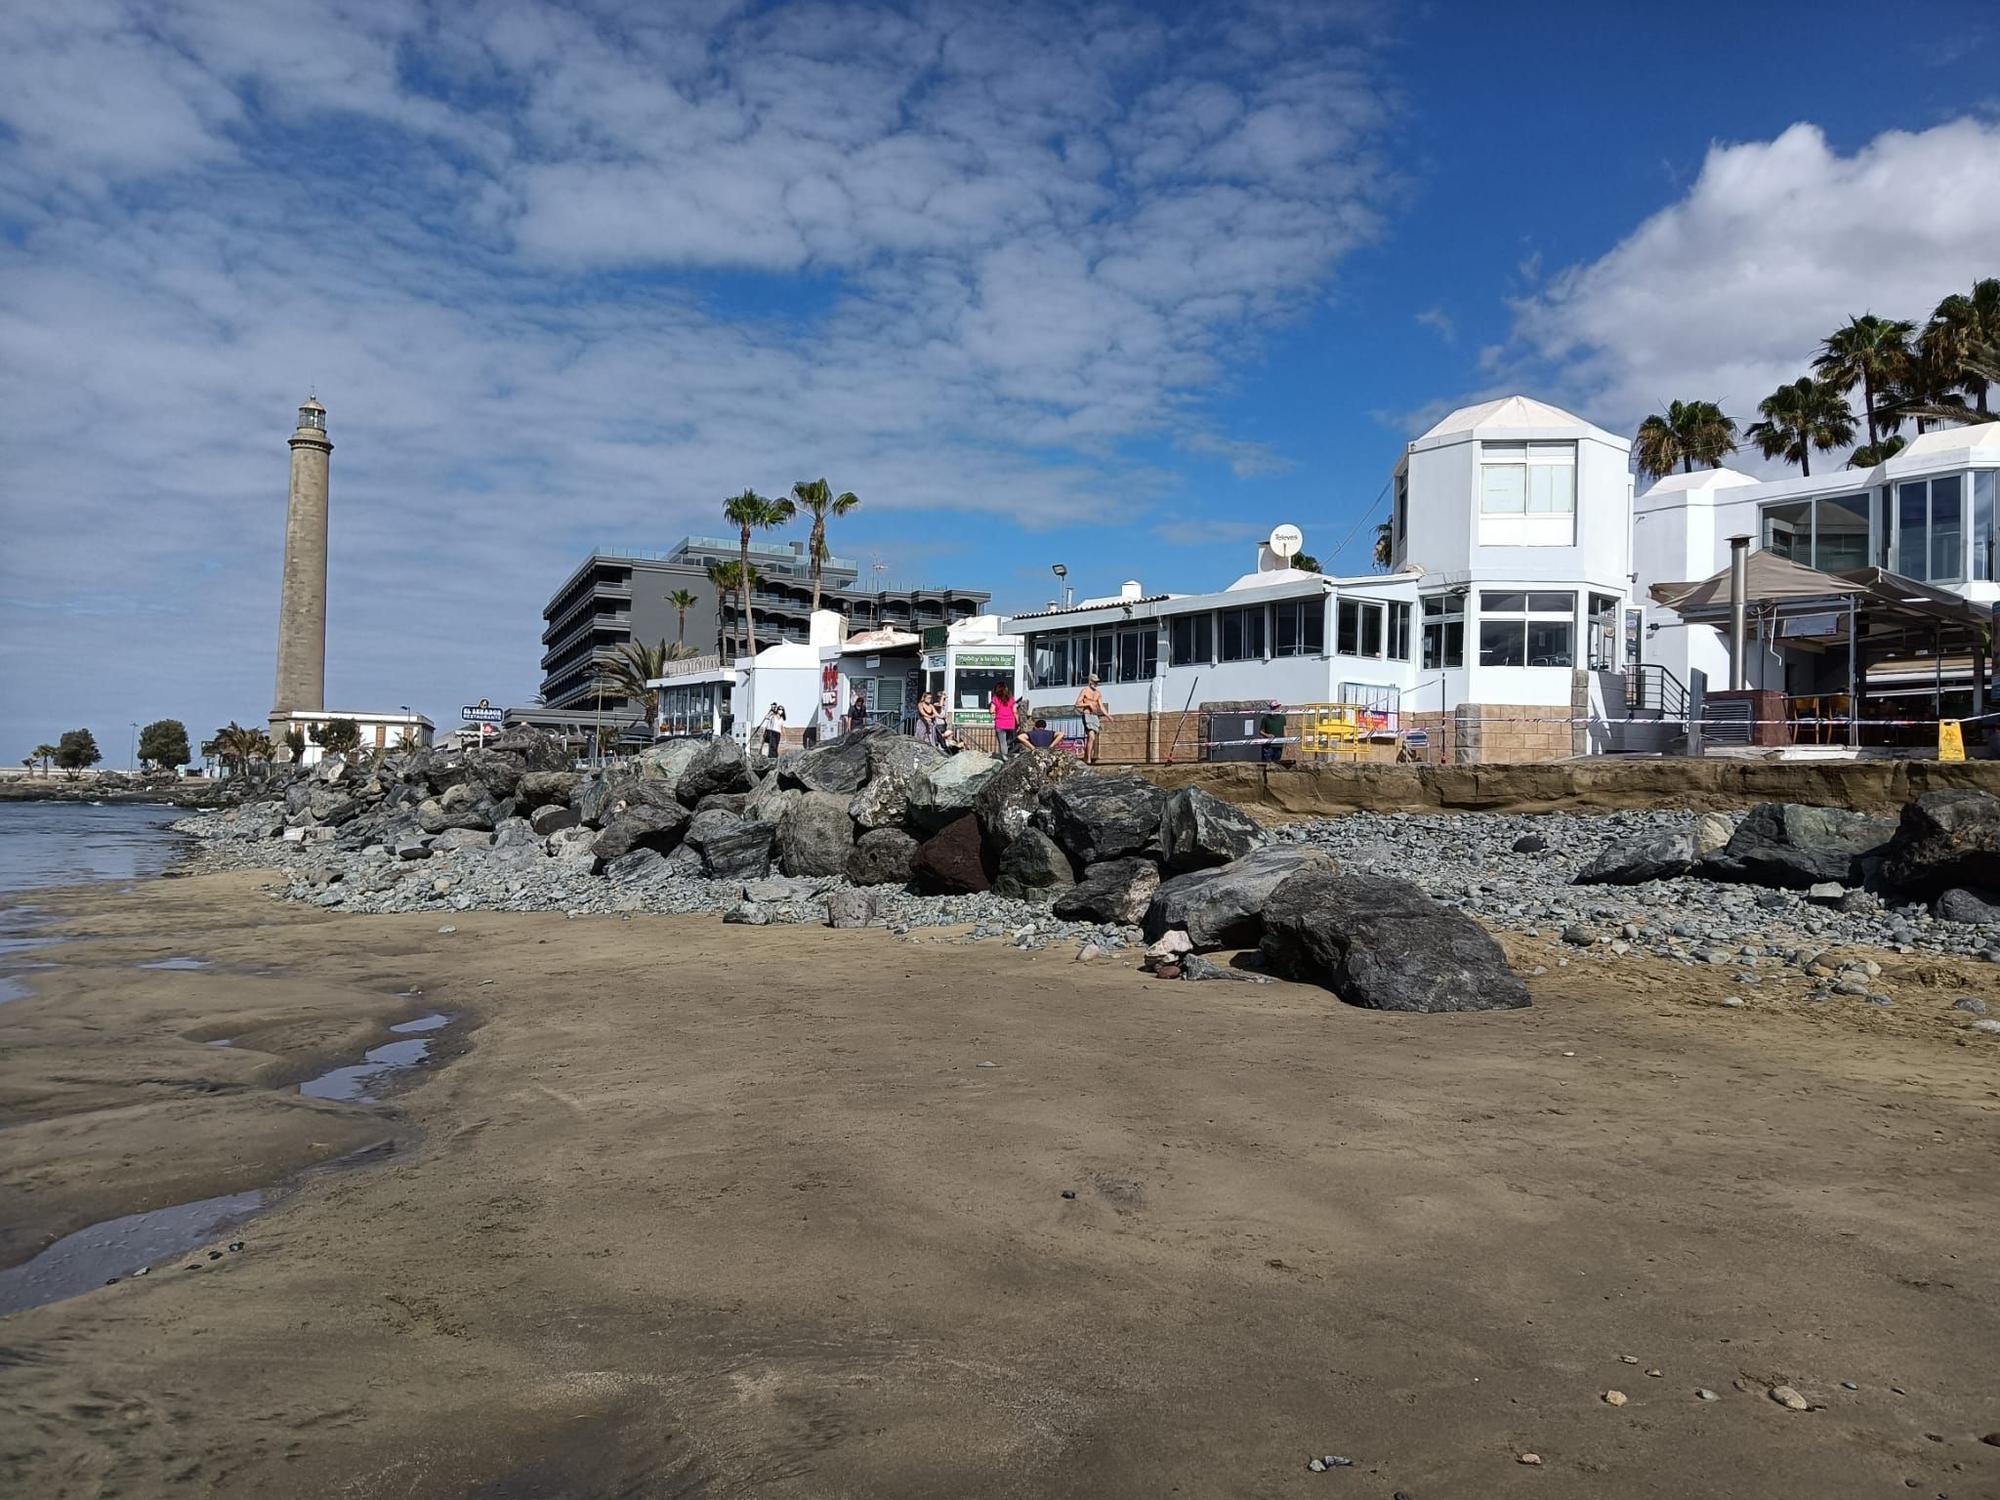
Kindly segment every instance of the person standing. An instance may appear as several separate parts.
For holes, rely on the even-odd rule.
[[[1261,747],[1261,757],[1264,762],[1277,763],[1281,758],[1286,727],[1286,718],[1280,699],[1269,699],[1268,710],[1258,719],[1258,731],[1264,742]]]
[[[1099,690],[1099,679],[1095,674],[1088,676],[1086,684],[1075,699],[1075,706],[1082,714],[1085,733],[1085,762],[1094,764],[1098,761],[1100,732],[1104,721],[1109,717]]]
[[[1011,685],[1002,681],[993,690],[991,696],[991,708],[996,739],[996,754],[1004,758],[1014,747],[1014,742],[1019,726],[1019,722]]]
[[[921,742],[935,747],[938,743],[938,711],[932,692],[926,691],[919,695],[916,711],[915,737]]]
[[[864,689],[858,681],[854,687],[848,715],[848,732],[852,733],[864,727],[868,721],[868,709]]]
[[[764,753],[767,758],[774,760],[779,756],[786,716],[785,710],[781,704],[774,703],[769,706],[761,724]]]

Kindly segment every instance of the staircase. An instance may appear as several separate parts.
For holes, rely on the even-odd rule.
[[[1686,687],[1666,666],[1656,663],[1635,663],[1624,668],[1625,721],[1618,727],[1618,748],[1625,753],[1675,753],[1685,741],[1690,698]]]

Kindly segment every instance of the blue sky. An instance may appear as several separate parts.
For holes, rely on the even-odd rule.
[[[2000,265],[2000,22],[1988,6],[1941,0],[1916,38],[1884,23],[1880,6],[1756,7],[1344,3],[1224,6],[577,4],[70,0],[0,14],[0,749],[15,757],[77,723],[123,748],[129,721],[179,716],[198,734],[269,708],[290,414],[309,385],[327,402],[335,448],[328,693],[337,706],[416,704],[449,721],[463,700],[527,700],[539,679],[539,605],[593,543],[660,546],[716,525],[723,495],[824,474],[865,501],[834,544],[899,583],[966,582],[1015,607],[1042,601],[1058,559],[1086,594],[1137,576],[1150,588],[1212,587],[1246,567],[1254,537],[1289,519],[1326,563],[1365,568],[1368,518],[1402,441],[1454,404],[1520,389],[1624,431],[1664,399],[1703,396],[1744,414],[1851,312],[1914,315]]]

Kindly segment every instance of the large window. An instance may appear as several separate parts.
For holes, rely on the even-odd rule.
[[[1896,485],[1894,571],[1916,580],[1941,583],[1961,581],[1964,577],[1964,475],[1952,475],[1906,482]]]
[[[1273,624],[1274,654],[1280,656],[1322,655],[1325,648],[1325,597],[1320,595],[1308,599],[1279,602],[1273,606]]]
[[[1157,675],[1157,659],[1158,637],[1157,629],[1150,625],[1142,628],[1126,629],[1118,633],[1117,682],[1133,682],[1149,680]]]
[[[1220,616],[1220,660],[1224,662],[1264,659],[1267,654],[1265,647],[1265,612],[1262,606],[1221,611]]]
[[[1174,616],[1170,622],[1171,665],[1208,664],[1214,661],[1214,622],[1212,614]]]
[[[1070,683],[1070,655],[1071,637],[1065,634],[1031,637],[1028,653],[1031,685],[1036,688],[1067,687]]]
[[[1480,666],[1572,667],[1574,661],[1575,597],[1574,593],[1482,591],[1480,595]]]
[[[1486,443],[1481,444],[1480,483],[1480,541],[1482,545],[1572,545],[1575,534],[1577,451],[1575,442]]]
[[[1618,667],[1620,647],[1620,601],[1617,596],[1592,593],[1589,597],[1589,666],[1595,670],[1608,670]]]
[[[2000,475],[1992,470],[1983,470],[1974,475],[1972,577],[1978,580],[1990,580],[2000,575],[2000,569],[1996,569],[1996,542],[1995,525],[1996,489],[2000,489]]]
[[[1425,595],[1421,601],[1423,620],[1423,666],[1426,670],[1462,667],[1464,661],[1465,597],[1462,593]]]
[[[1342,655],[1380,657],[1383,653],[1385,604],[1377,601],[1342,598],[1338,605],[1337,652]]]
[[[1411,605],[1406,602],[1392,602],[1389,606],[1389,633],[1387,655],[1392,659],[1406,661],[1410,659],[1410,647]]]
[[[1869,504],[1865,493],[1785,502],[1764,506],[1761,513],[1761,545],[1772,553],[1824,571],[1841,572],[1868,566]]]
[[[1091,639],[1091,651],[1087,673],[1097,675],[1101,681],[1108,683],[1117,681],[1116,638],[1114,632],[1108,628],[1096,630]]]

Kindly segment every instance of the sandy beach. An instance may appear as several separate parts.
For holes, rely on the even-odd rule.
[[[1992,1353],[2000,1344],[1999,1038],[1967,1034],[1949,1001],[1987,982],[1978,965],[1878,954],[1903,1000],[1881,1012],[1766,996],[1726,1010],[1727,975],[1635,960],[1554,967],[1554,944],[1508,937],[1536,1001],[1529,1012],[1430,1016],[1363,1013],[1302,985],[1158,982],[1122,965],[862,930],[726,927],[710,917],[512,915],[353,916],[272,902],[254,871],[37,897],[67,936],[6,1011],[0,1087],[0,1259],[10,1265],[97,1220],[250,1188],[281,1189],[274,1207],[224,1236],[243,1245],[0,1320],[0,1492],[18,1496],[1333,1495],[1362,1497],[2000,1495]],[[389,1038],[389,1025],[443,1010],[436,1066],[373,1105],[302,1099],[292,1086]],[[1813,1409],[1785,1410],[1766,1391],[1792,1385]],[[386,1141],[363,1165],[305,1171]],[[1353,1469],[1307,1473],[1319,1454],[1353,1458]]]

